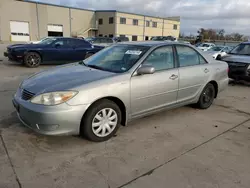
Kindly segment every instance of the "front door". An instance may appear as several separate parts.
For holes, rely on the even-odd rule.
[[[187,46],[177,45],[176,47],[178,60],[179,62],[179,86],[178,97],[177,102],[180,103],[189,101],[194,99],[204,87],[206,83],[207,83],[211,72],[209,64],[206,61],[198,52],[191,48]]]
[[[47,62],[58,63],[60,64],[63,63],[69,62],[72,57],[71,56],[73,52],[74,49],[69,44],[69,40],[67,39],[57,39],[57,40],[44,50],[43,61]]]
[[[165,46],[156,49],[147,57],[143,64],[152,65],[155,69],[155,74],[136,75],[131,77],[131,111],[133,117],[139,116],[158,109],[175,104],[177,99],[178,83],[179,78],[178,77],[178,68],[176,68],[174,60],[173,51],[172,46]]]

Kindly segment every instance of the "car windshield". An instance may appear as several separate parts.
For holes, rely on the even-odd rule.
[[[216,46],[214,47],[213,47],[207,50],[210,51],[220,51],[225,47]]]
[[[145,53],[145,52],[150,48],[146,46],[130,45],[115,45],[104,49],[93,56],[85,60],[81,63],[79,64],[83,64],[89,67],[91,67],[102,70],[117,73],[122,73],[128,71]]]
[[[58,39],[54,38],[44,38],[46,39],[42,39],[39,43],[40,44],[44,44],[48,45],[52,43]]]
[[[250,44],[241,44],[237,46],[232,50],[231,50],[229,54],[245,55],[250,55]]]

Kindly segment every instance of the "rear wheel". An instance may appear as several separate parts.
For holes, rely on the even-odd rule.
[[[25,55],[24,59],[24,63],[27,67],[34,68],[39,66],[41,62],[41,57],[38,53],[34,52],[29,52]]]
[[[221,55],[218,55],[216,58],[216,60],[221,60]]]
[[[214,84],[208,83],[204,89],[203,90],[200,96],[199,100],[197,104],[198,108],[202,109],[206,109],[210,107],[212,104],[214,100],[215,96],[215,89],[213,85]]]
[[[86,137],[88,139],[92,141],[99,142],[105,141],[111,138],[115,134],[119,127],[121,122],[121,112],[119,107],[113,102],[109,100],[101,100],[90,107],[85,116],[82,123],[80,133]]]

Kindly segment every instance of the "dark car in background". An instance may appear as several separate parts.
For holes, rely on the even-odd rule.
[[[60,64],[69,63],[77,61],[82,60],[94,54],[104,48],[100,46],[94,46],[88,42],[84,40],[75,38],[58,37],[54,38],[48,38],[36,44],[25,44],[11,45],[7,47],[7,52],[4,52],[4,56],[8,57],[12,61],[20,62],[29,67],[37,67],[41,64]]]
[[[229,66],[229,78],[233,79],[237,81],[242,80],[246,81],[250,81],[250,42],[245,42],[240,44],[233,49],[227,53],[227,55],[221,58],[221,60],[227,62]]]
[[[106,47],[111,45],[115,43],[114,42],[112,38],[104,37],[90,37],[83,39],[90,43],[95,45],[102,46]]]
[[[171,36],[157,36],[153,37],[149,40],[156,41],[177,41],[177,39],[175,37]]]
[[[119,37],[115,37],[112,39],[116,42],[128,42],[129,40],[129,38],[125,36],[121,36]]]

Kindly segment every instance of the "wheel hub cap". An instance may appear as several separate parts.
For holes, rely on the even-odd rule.
[[[107,136],[112,133],[115,128],[116,128],[118,120],[118,118],[117,114],[113,109],[109,108],[107,108],[100,110],[94,117],[92,123],[92,130],[95,135],[99,137],[103,137]]]

